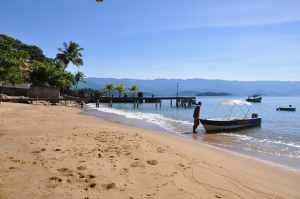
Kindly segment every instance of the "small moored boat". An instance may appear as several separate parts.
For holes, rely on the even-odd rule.
[[[296,108],[294,107],[292,107],[292,105],[287,106],[289,107],[279,107],[275,110],[280,111],[286,111],[295,112],[296,110]]]
[[[257,103],[261,103],[262,101],[262,97],[258,95],[254,95],[254,96],[249,97],[245,100],[248,102]]]
[[[200,119],[200,120],[206,131],[206,132],[210,133],[213,132],[228,131],[240,129],[245,128],[256,127],[261,126],[261,118],[257,117],[258,118],[254,118],[236,119],[223,120],[205,119]]]
[[[214,119],[213,118],[207,119],[200,119],[201,124],[203,125],[207,133],[214,133],[227,131],[231,131],[240,129],[253,127],[257,127],[261,126],[262,119],[255,113],[251,114],[251,116],[248,116],[249,110],[250,112],[251,103],[239,100],[231,100],[224,103],[222,103],[226,105],[239,106],[241,107],[246,106],[248,107],[246,111],[242,112],[245,113],[243,117],[230,118]]]

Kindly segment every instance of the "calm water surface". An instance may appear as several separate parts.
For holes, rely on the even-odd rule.
[[[282,112],[276,111],[276,107],[281,106],[287,106],[290,104],[300,109],[300,97],[264,97],[262,104],[253,104],[250,111],[258,113],[263,118],[261,127],[229,133],[213,134],[206,134],[202,126],[199,127],[199,133],[196,137],[191,135],[192,123],[192,117],[193,109],[171,108],[169,101],[164,101],[161,109],[156,109],[153,104],[144,104],[138,109],[133,109],[133,104],[114,104],[112,108],[107,107],[103,104],[100,108],[96,108],[94,104],[88,104],[87,113],[98,116],[107,118],[111,120],[136,126],[158,130],[162,130],[182,136],[211,144],[220,147],[285,165],[293,168],[300,169],[300,112]],[[201,100],[203,104],[201,114],[201,118],[232,117],[242,116],[247,111],[247,107],[234,107],[221,105],[225,100],[240,99],[244,101],[245,97],[202,97],[197,100]]]

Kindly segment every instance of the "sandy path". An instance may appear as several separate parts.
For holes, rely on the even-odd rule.
[[[15,198],[21,199],[36,198],[80,198],[84,199],[117,198],[131,199],[136,198],[224,198],[267,198],[286,199],[300,198],[300,174],[277,167],[268,165],[249,158],[236,156],[195,142],[191,140],[186,140],[169,135],[163,135],[144,130],[129,127],[78,114],[79,110],[65,107],[54,107],[13,104],[0,104],[0,199]]]

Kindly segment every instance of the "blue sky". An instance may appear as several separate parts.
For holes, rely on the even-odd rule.
[[[81,69],[88,77],[106,77],[147,79],[160,78],[196,78],[242,80],[300,80],[300,0],[191,0],[187,1],[177,0],[105,0],[103,4],[98,4],[93,0],[0,0],[0,33],[8,34],[25,42],[40,46],[48,56],[53,58],[64,41],[76,41],[85,49],[84,54],[85,65]],[[74,66],[68,70],[75,71]]]

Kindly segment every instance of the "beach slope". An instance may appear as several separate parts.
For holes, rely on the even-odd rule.
[[[289,170],[252,159],[247,157],[243,157],[202,144],[167,134],[158,133],[126,126],[79,114],[79,109],[60,106],[46,106],[13,104],[5,103],[0,105],[0,199],[57,198],[61,199],[68,198],[96,199],[103,198],[116,199],[159,198],[163,199],[170,198],[174,199],[191,198],[226,198],[230,199],[241,198],[256,198],[293,199],[300,198],[300,176],[299,172]]]

